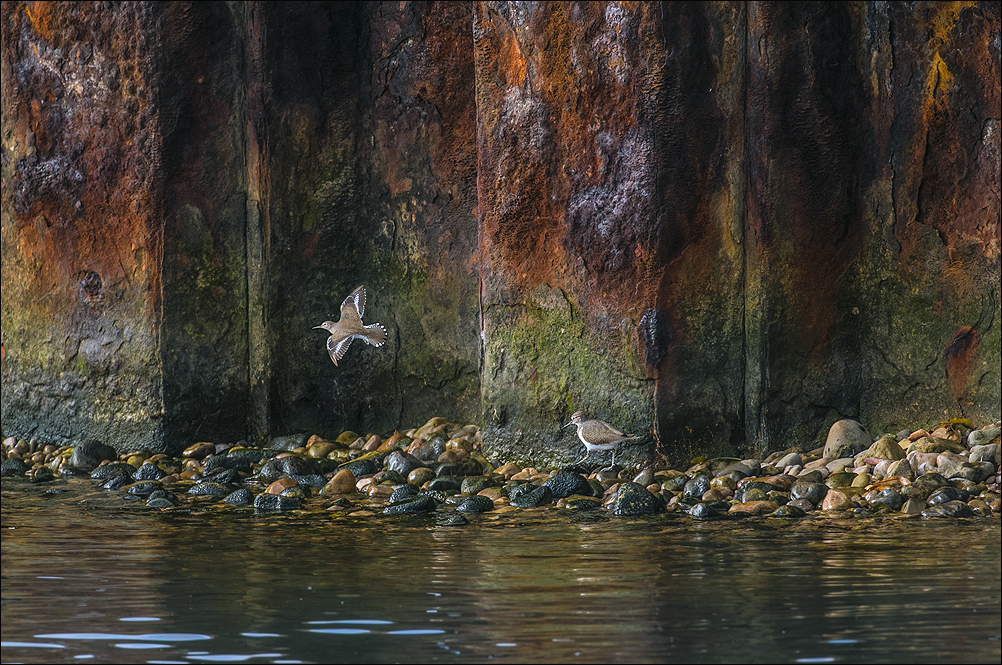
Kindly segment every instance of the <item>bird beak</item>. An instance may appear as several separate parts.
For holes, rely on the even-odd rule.
[[[314,329],[323,329],[323,326],[321,325],[320,326],[316,326],[312,328]]]
[[[563,426],[562,428],[565,428],[569,426],[574,425],[574,423],[572,422]]]

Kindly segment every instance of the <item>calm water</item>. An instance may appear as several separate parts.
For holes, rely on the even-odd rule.
[[[2,497],[2,661],[7,662],[533,662],[727,661],[732,662],[1001,662],[1000,520],[808,519],[788,524],[769,519],[700,523],[681,516],[631,518],[537,510],[482,518],[462,528],[435,526],[433,517],[332,518],[328,515],[255,515],[252,509],[162,514],[94,488],[89,479],[60,484],[63,494],[42,495],[46,488],[4,479]]]

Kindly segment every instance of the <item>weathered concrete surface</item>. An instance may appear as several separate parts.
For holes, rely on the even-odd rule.
[[[450,3],[328,3],[267,4],[264,60],[271,68],[266,71],[268,222],[266,256],[271,431],[316,431],[333,436],[346,428],[383,432],[442,413],[473,420],[479,408],[478,281],[470,261],[476,246],[475,192],[475,116],[469,5]],[[325,336],[311,327],[338,317],[341,301],[359,284],[366,284],[368,297],[364,321],[383,323],[390,336],[385,346],[377,349],[356,341],[338,368],[331,363],[324,348]]]
[[[95,435],[123,449],[176,447],[194,439],[233,440],[294,432],[384,431],[438,414],[484,423],[488,454],[543,464],[572,460],[583,452],[571,429],[559,429],[579,409],[646,440],[616,456],[636,463],[658,453],[682,462],[697,454],[752,454],[793,445],[817,447],[833,421],[852,417],[876,434],[942,415],[997,420],[1000,400],[1000,11],[998,3],[261,3],[39,3],[2,4],[2,425],[5,433],[54,440]],[[328,361],[318,323],[338,316],[339,303],[359,283],[369,288],[365,320],[385,324],[391,337],[380,350],[357,342],[339,368]]]
[[[85,434],[157,451],[163,447],[160,340],[161,178],[159,79],[163,67],[157,37],[161,19],[153,5],[126,3],[98,13],[91,3],[10,3],[0,7],[2,103],[2,192],[0,198],[2,221],[2,421],[4,432],[56,441]]]
[[[652,303],[656,276],[651,272],[655,181],[650,66],[659,48],[640,36],[654,33],[653,5],[625,7],[617,3],[478,3],[474,17],[478,123],[478,182],[484,354],[481,384],[484,403],[484,451],[499,458],[554,463],[579,456],[583,449],[570,429],[561,429],[574,411],[582,410],[627,432],[653,439],[653,385],[639,360],[636,325]]]

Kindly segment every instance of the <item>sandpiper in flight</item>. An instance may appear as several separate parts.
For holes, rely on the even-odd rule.
[[[364,286],[359,286],[344,300],[341,306],[341,316],[338,322],[326,321],[313,329],[323,329],[331,333],[327,341],[327,349],[332,360],[336,366],[345,353],[353,338],[359,338],[370,344],[378,347],[383,345],[387,336],[385,328],[378,323],[363,325],[361,318],[364,312],[365,300],[365,291]]]

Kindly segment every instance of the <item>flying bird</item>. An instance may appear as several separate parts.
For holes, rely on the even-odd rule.
[[[326,321],[313,328],[327,330],[330,334],[326,344],[329,355],[336,366],[347,350],[353,339],[357,338],[377,347],[382,346],[385,342],[387,335],[385,328],[378,323],[363,325],[361,318],[364,312],[366,295],[364,286],[359,286],[344,300],[341,306],[341,313],[340,320],[336,322]]]

